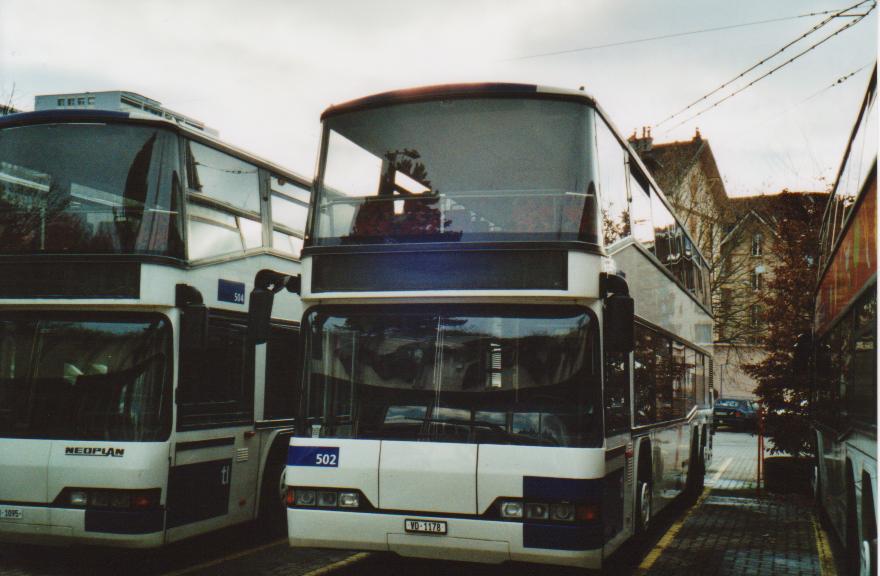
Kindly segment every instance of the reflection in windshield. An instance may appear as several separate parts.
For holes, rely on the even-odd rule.
[[[578,103],[531,99],[466,99],[387,106],[328,118],[327,149],[319,189],[313,240],[319,245],[425,241],[558,240],[598,242],[593,127],[593,109]]]
[[[333,314],[313,311],[309,317],[308,344],[310,373],[307,397],[306,431],[319,430],[324,436],[408,440],[568,446],[592,443],[599,416],[595,412],[598,387],[594,367],[591,317],[578,308],[530,308],[515,316],[488,316],[486,310],[419,312],[403,307],[378,314],[365,309],[353,314]]]
[[[89,440],[136,441],[158,440],[168,435],[170,419],[170,338],[166,322],[158,319],[87,321],[75,319],[41,319],[8,314],[0,319],[0,436]]]
[[[51,124],[0,129],[0,253],[136,253],[181,255],[182,247],[177,210],[178,201],[174,184],[177,155],[176,139],[172,134],[153,128],[115,125]]]

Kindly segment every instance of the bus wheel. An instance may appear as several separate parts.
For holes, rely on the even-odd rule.
[[[286,451],[282,449],[273,449],[268,459],[264,470],[260,501],[260,522],[264,530],[271,535],[280,534],[286,531],[286,494],[287,488],[285,479],[286,473],[286,463],[285,459]]]
[[[640,480],[637,487],[637,507],[636,532],[641,533],[647,531],[650,525],[652,518],[652,496],[651,483]]]
[[[862,540],[859,535],[855,493],[853,482],[850,480],[847,487],[847,511],[846,534],[846,566],[848,574],[862,576],[870,574],[870,549],[864,545],[868,543]]]

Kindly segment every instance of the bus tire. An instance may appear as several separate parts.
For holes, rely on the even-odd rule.
[[[270,535],[279,535],[286,532],[286,485],[285,481],[286,465],[286,437],[275,442],[266,461],[261,487],[259,509],[259,521],[262,529]]]
[[[862,483],[863,490],[862,499],[862,539],[861,554],[862,574],[868,574],[873,575],[877,573],[877,526],[875,516],[875,512],[873,490],[873,484],[868,474],[863,474]]]
[[[647,532],[651,524],[653,515],[652,488],[652,450],[650,441],[644,441],[639,447],[639,453],[638,468],[636,488],[635,525],[634,530],[636,534]]]
[[[692,443],[690,461],[688,472],[686,489],[689,496],[695,498],[699,496],[704,486],[704,468],[703,451],[700,439],[699,429],[695,429]]]
[[[856,504],[854,480],[851,466],[848,462],[847,468],[846,517],[845,544],[845,559],[847,574],[858,576],[871,573],[863,571],[870,562],[865,560],[865,547],[859,532],[858,518]]]
[[[651,483],[640,479],[637,484],[637,502],[636,533],[643,533],[647,531],[651,524],[653,511],[652,508],[652,494]]]

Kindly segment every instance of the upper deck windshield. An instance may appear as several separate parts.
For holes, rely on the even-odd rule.
[[[315,245],[378,243],[484,241],[567,241],[598,242],[596,209],[594,109],[582,103],[530,98],[481,98],[443,100],[393,105],[333,115],[325,121],[327,142],[310,241]]]
[[[493,311],[491,307],[423,310],[400,306],[383,308],[369,307],[344,310],[313,310],[308,316],[306,365],[308,370],[303,433],[330,437],[449,442],[561,446],[590,446],[600,441],[599,387],[594,319],[586,310],[573,307],[526,307]]]
[[[68,124],[60,123],[10,127],[0,130],[0,254],[72,253],[77,254],[112,253],[168,255],[182,258],[182,248],[177,185],[177,139],[172,133],[154,127],[106,124]]]
[[[170,430],[171,408],[171,337],[167,322],[158,316],[124,316],[92,313],[87,320],[82,315],[63,317],[41,314],[7,313],[0,316],[0,437],[46,438],[75,440],[154,441],[166,438]]]

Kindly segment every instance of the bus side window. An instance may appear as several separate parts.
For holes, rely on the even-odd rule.
[[[299,330],[293,327],[281,326],[271,326],[267,347],[265,391],[264,418],[268,420],[273,419],[288,419],[294,417],[298,406],[300,369]]]
[[[606,352],[605,367],[604,401],[605,405],[605,425],[606,435],[628,430],[630,426],[629,417],[629,369],[628,354]]]
[[[210,314],[207,348],[181,350],[180,374],[177,397],[179,406],[178,429],[191,429],[221,425],[234,425],[253,422],[253,357],[247,344],[247,328],[244,322],[225,316]]]
[[[654,332],[638,324],[635,328],[634,375],[634,394],[635,422],[636,426],[651,424],[657,421],[655,400],[656,388],[656,365],[653,348]]]

